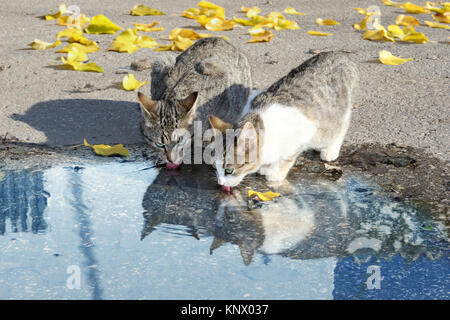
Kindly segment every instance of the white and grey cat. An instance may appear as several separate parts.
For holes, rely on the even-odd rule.
[[[159,157],[158,162],[165,163],[167,167],[177,167],[183,160],[182,150],[187,142],[185,137],[179,135],[180,129],[186,129],[192,135],[194,121],[202,121],[202,133],[209,128],[208,115],[214,115],[232,123],[237,122],[247,101],[252,86],[250,65],[246,56],[225,39],[213,37],[199,40],[174,60],[167,59],[157,61],[153,64],[152,73],[151,89],[152,99],[141,93],[138,94],[142,109],[142,118],[141,127],[144,135],[154,151]]]
[[[315,149],[320,151],[322,160],[332,161],[337,159],[346,133],[349,126],[352,106],[352,95],[358,79],[357,67],[345,53],[324,52],[310,58],[271,86],[268,90],[256,96],[252,102],[249,111],[235,126],[216,116],[210,116],[210,122],[213,127],[223,133],[228,129],[235,129],[237,139],[227,139],[223,158],[216,156],[216,166],[218,183],[227,188],[236,186],[249,174],[257,172],[263,175],[270,181],[280,181],[284,179],[300,154],[307,149]],[[246,155],[244,161],[238,162],[238,154]]]

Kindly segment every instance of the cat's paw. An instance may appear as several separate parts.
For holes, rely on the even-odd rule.
[[[320,156],[321,160],[329,162],[334,161],[339,157],[339,151],[341,150],[334,148],[328,148],[330,149],[325,149],[321,151]]]

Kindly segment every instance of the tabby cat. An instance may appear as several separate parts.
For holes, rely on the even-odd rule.
[[[176,58],[156,61],[153,65],[152,70],[151,93],[152,99],[142,93],[138,93],[142,111],[142,119],[141,126],[144,136],[159,156],[160,162],[165,163],[167,167],[172,168],[179,166],[183,160],[182,152],[187,143],[192,142],[193,126],[193,121],[201,121],[202,127],[202,133],[209,128],[208,116],[212,114],[232,123],[237,122],[248,99],[252,84],[250,67],[247,57],[227,41],[221,38],[212,37],[199,40],[192,46]],[[187,131],[190,136],[181,135]]]
[[[224,151],[224,157],[216,156],[216,166],[218,183],[228,189],[239,184],[245,176],[257,172],[266,176],[267,181],[279,181],[284,180],[299,154],[308,149],[318,149],[321,153],[321,160],[332,161],[338,158],[343,140],[349,126],[352,106],[352,95],[358,79],[358,71],[356,66],[345,53],[323,52],[309,59],[275,83],[266,91],[256,96],[252,102],[249,112],[234,126],[225,120],[215,116],[210,117],[210,124],[222,133],[231,128],[235,130],[237,139],[227,139]],[[240,158],[245,161],[237,161],[240,154],[245,155]]]

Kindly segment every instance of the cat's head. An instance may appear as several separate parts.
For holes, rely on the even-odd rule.
[[[138,95],[141,105],[141,111],[142,115],[141,122],[141,129],[147,141],[164,164],[169,168],[176,168],[183,162],[184,149],[191,139],[190,134],[188,130],[189,124],[187,120],[193,117],[191,114],[195,108],[196,103],[198,96],[198,92],[193,92],[185,98],[180,100],[172,99],[167,99],[156,101],[147,96],[139,91]]]
[[[233,187],[238,185],[247,175],[258,171],[260,166],[262,138],[262,125],[259,116],[241,123],[233,130],[232,125],[216,117],[211,115],[209,119],[211,126],[217,131],[216,138],[223,138],[223,154],[216,155],[215,160],[215,164],[218,184],[224,187]]]
[[[187,66],[182,63],[175,64],[175,60],[167,58],[155,61],[152,67],[151,96],[154,100],[141,93],[137,93],[142,108],[142,132],[161,160],[169,168],[178,167],[183,161],[184,156],[189,156],[186,146],[191,143],[192,125],[197,115],[198,108],[210,96],[216,96],[215,91],[220,92],[225,84],[227,71],[221,63],[213,59],[206,59],[191,66]]]

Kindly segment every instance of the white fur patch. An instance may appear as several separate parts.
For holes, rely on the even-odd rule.
[[[240,117],[242,118],[243,117],[248,113],[251,106],[252,102],[255,98],[257,96],[261,93],[265,91],[263,90],[255,90],[257,91],[253,91],[249,96],[246,104],[244,107]]]
[[[302,150],[308,148],[311,140],[317,132],[317,126],[308,119],[296,108],[282,105],[276,103],[267,107],[260,115],[264,123],[264,140],[262,148],[262,153],[261,164],[271,164],[290,157]]]

